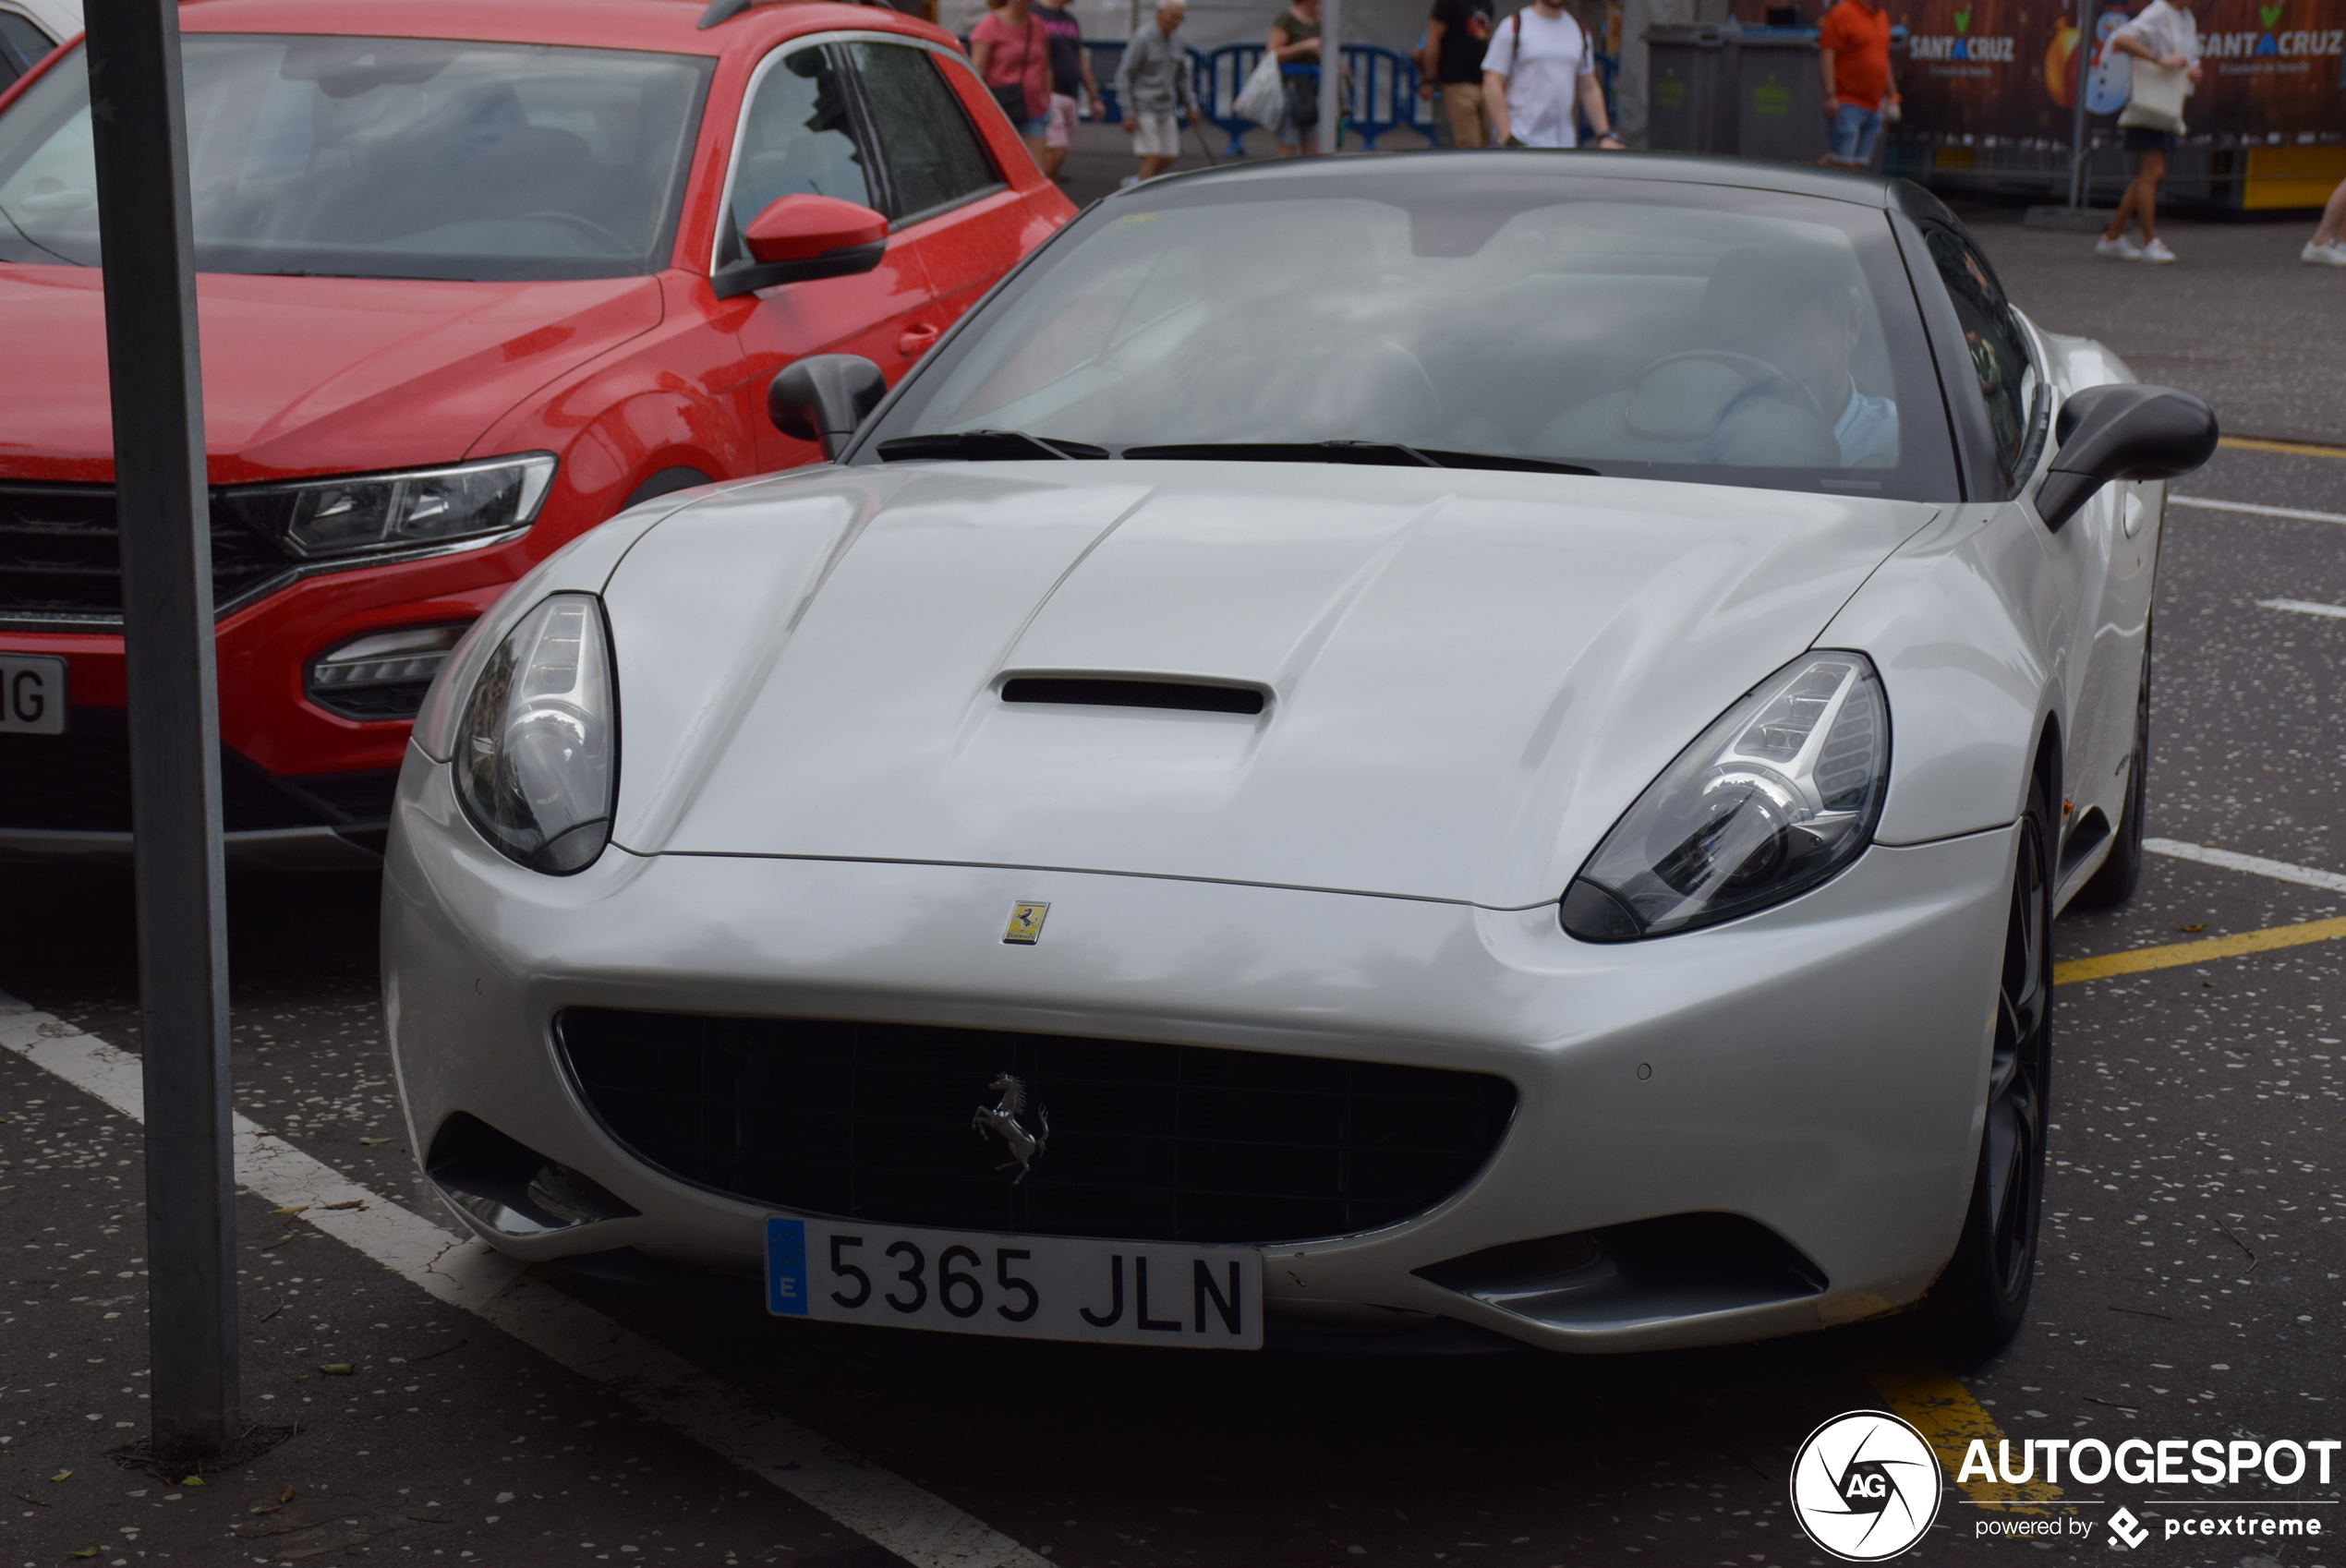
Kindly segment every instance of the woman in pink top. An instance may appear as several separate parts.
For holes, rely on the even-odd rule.
[[[1050,91],[1049,35],[1040,18],[1033,16],[1029,0],[1004,0],[975,25],[971,35],[972,62],[1039,164],[1044,152]]]

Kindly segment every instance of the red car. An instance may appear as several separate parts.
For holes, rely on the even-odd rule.
[[[632,503],[701,482],[789,467],[820,456],[768,422],[764,393],[778,368],[810,352],[853,351],[895,376],[1074,209],[1042,175],[949,34],[890,9],[792,0],[207,0],[181,8],[206,402],[226,823],[232,864],[368,865],[380,840],[411,715],[454,637],[535,561]],[[68,46],[0,96],[0,857],[122,854],[130,845],[118,563],[88,88],[81,49]]]

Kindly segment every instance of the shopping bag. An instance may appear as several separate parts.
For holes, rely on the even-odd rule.
[[[2185,100],[2191,90],[2187,68],[2167,68],[2139,56],[2132,56],[2132,73],[2129,102],[2117,119],[2119,126],[2158,130],[2179,135],[2184,131],[2183,111]]]
[[[1275,54],[1266,51],[1242,86],[1233,104],[1237,114],[1264,127],[1274,127],[1278,124],[1285,99],[1280,63]]]

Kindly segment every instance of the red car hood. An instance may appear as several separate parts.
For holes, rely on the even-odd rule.
[[[311,473],[411,466],[462,458],[499,417],[555,378],[659,323],[663,308],[657,277],[516,283],[201,274],[198,281],[209,471],[215,484]],[[0,476],[100,482],[112,476],[111,423],[100,272],[94,270],[0,265],[0,363],[23,368],[0,379]]]

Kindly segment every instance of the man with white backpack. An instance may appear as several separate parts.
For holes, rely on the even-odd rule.
[[[1497,25],[1482,64],[1484,105],[1491,120],[1493,145],[1570,149],[1578,144],[1575,103],[1586,113],[1601,146],[1617,150],[1623,144],[1613,136],[1593,49],[1583,29],[1558,0],[1539,0]]]

